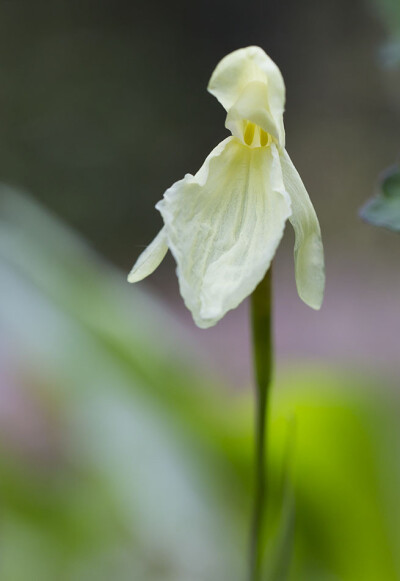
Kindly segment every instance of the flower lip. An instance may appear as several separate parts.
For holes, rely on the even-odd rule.
[[[213,325],[251,293],[263,277],[268,268],[282,237],[286,221],[291,215],[291,203],[283,183],[279,152],[275,142],[269,147],[249,147],[236,137],[229,137],[212,151],[197,174],[193,176],[189,174],[166,191],[163,200],[157,204],[166,228],[169,247],[176,261],[181,294],[198,327],[205,328]]]

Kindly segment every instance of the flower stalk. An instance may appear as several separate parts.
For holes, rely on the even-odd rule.
[[[254,370],[256,390],[254,477],[254,502],[251,528],[250,549],[250,581],[259,581],[261,577],[263,549],[263,536],[267,505],[267,496],[266,447],[266,441],[268,402],[272,371],[272,267],[270,267],[262,281],[258,285],[251,295],[251,317],[253,350]]]

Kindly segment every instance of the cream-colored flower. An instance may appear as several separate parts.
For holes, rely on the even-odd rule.
[[[229,54],[219,63],[211,77],[208,89],[227,111],[226,127],[233,133],[213,150],[195,175],[188,174],[169,188],[156,206],[163,218],[164,226],[154,240],[139,257],[128,277],[129,282],[137,282],[152,273],[161,262],[169,247],[176,261],[181,294],[197,325],[203,328],[212,326],[251,293],[267,272],[283,234],[287,218],[295,229],[295,272],[298,292],[303,301],[313,308],[320,309],[324,288],[324,262],[319,223],[306,190],[285,149],[285,135],[283,121],[285,86],[279,69],[263,50],[257,47],[248,47]]]

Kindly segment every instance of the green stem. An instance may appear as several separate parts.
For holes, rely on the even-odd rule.
[[[256,393],[255,459],[254,505],[251,531],[250,554],[250,581],[259,581],[261,575],[263,526],[266,510],[267,481],[265,463],[266,437],[265,439],[268,397],[272,371],[272,334],[271,330],[272,308],[272,265],[263,279],[256,288],[251,296],[251,313]]]

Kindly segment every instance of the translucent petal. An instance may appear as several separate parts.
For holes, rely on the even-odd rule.
[[[151,274],[159,265],[162,261],[168,250],[167,237],[165,228],[164,226],[151,243],[140,255],[128,276],[128,282],[133,283],[140,281]]]
[[[295,231],[295,249],[294,247],[296,282],[298,293],[301,299],[312,308],[319,309],[322,303],[325,283],[324,256],[319,223],[313,206],[303,183],[287,152],[284,149],[281,158],[283,178],[286,189],[290,196],[292,205],[292,215],[290,219]]]
[[[233,52],[221,60],[212,74],[208,88],[209,92],[215,96],[227,112],[233,107],[249,84],[255,82],[263,83],[266,88],[265,93],[265,109],[273,118],[279,134],[279,142],[283,147],[285,138],[283,124],[283,114],[285,102],[285,85],[279,69],[266,53],[259,47],[251,46]]]
[[[290,200],[284,188],[279,155],[275,146],[259,148],[250,148],[242,144],[238,139],[230,137],[214,149],[196,175],[186,175],[184,179],[176,183],[165,193],[164,198],[157,206],[163,217],[168,236],[168,244],[176,260],[181,293],[197,325],[204,328],[214,325],[229,310],[234,308],[253,291],[268,269],[282,236],[286,220],[291,215]]]

